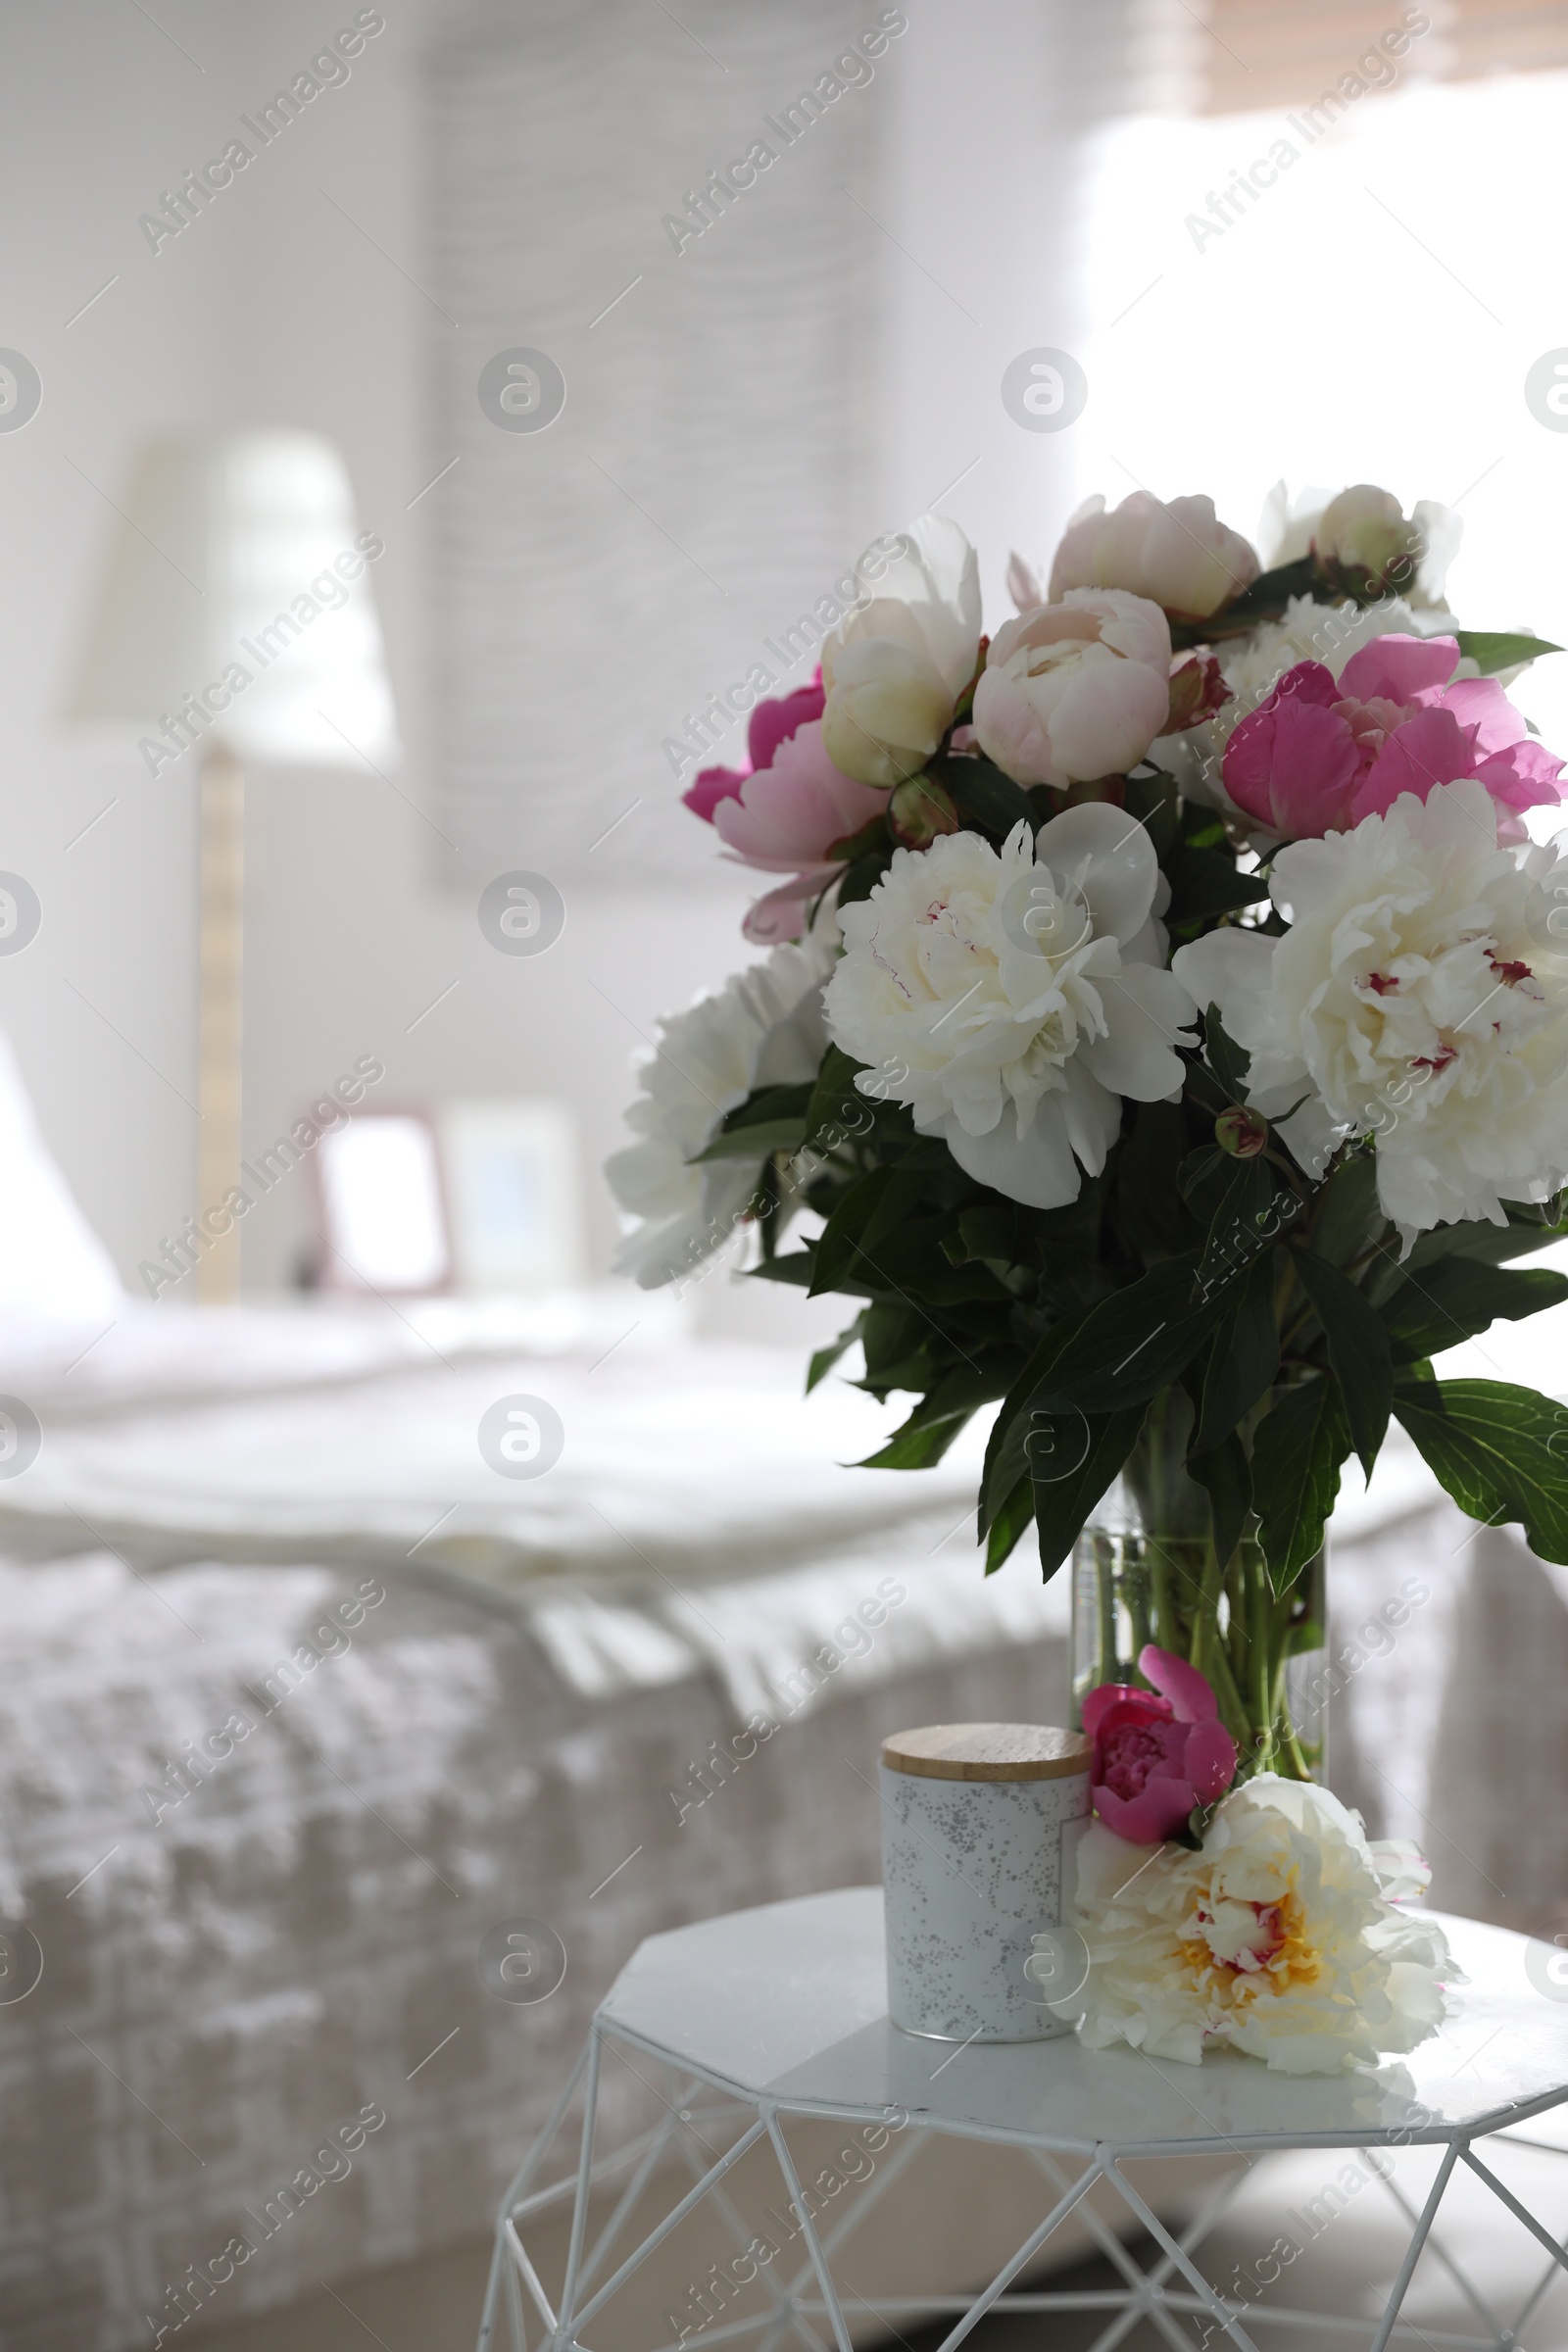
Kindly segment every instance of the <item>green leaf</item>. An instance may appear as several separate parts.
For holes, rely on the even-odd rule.
[[[1395,1390],[1395,1411],[1444,1489],[1468,1515],[1492,1526],[1507,1519],[1521,1523],[1531,1548],[1544,1560],[1568,1565],[1568,1409],[1534,1391],[1498,1381],[1425,1381],[1400,1375]]]
[[[812,1295],[843,1288],[846,1276],[889,1288],[871,1252],[882,1236],[897,1227],[921,1196],[920,1179],[907,1176],[890,1165],[879,1166],[853,1184],[834,1209],[815,1245],[816,1267]]]
[[[1159,858],[1165,862],[1181,837],[1181,802],[1175,777],[1152,762],[1125,779],[1124,805],[1128,813],[1143,824]]]
[[[1222,1446],[1246,1414],[1265,1396],[1277,1377],[1280,1359],[1279,1339],[1274,1300],[1273,1250],[1266,1247],[1250,1267],[1233,1307],[1218,1327],[1210,1348],[1197,1431],[1191,1442],[1191,1450],[1200,1455]]]
[[[1128,1237],[1146,1264],[1178,1252],[1191,1240],[1191,1222],[1183,1213],[1182,1198],[1171,1183],[1171,1172],[1182,1160],[1183,1125],[1181,1104],[1158,1102],[1131,1104],[1131,1116],[1114,1162],[1117,1206]]]
[[[1005,1367],[963,1364],[947,1373],[918,1404],[889,1442],[859,1467],[924,1468],[939,1460],[980,1405],[992,1401],[1004,1394],[1014,1359]]]
[[[900,1385],[892,1379],[893,1372],[928,1346],[933,1336],[930,1319],[904,1299],[880,1297],[863,1315],[862,1339],[868,1379],[889,1386]],[[929,1379],[920,1383],[921,1391],[933,1384]]]
[[[1250,1054],[1232,1040],[1225,1029],[1217,1004],[1211,1004],[1204,1012],[1203,1024],[1205,1054],[1207,1062],[1232,1102],[1244,1103],[1250,1060]]]
[[[1350,1440],[1337,1384],[1325,1375],[1278,1396],[1255,1432],[1252,1450],[1252,1479],[1262,1547],[1276,1593],[1282,1594],[1322,1545],[1324,1527],[1338,1494],[1341,1465],[1350,1450]]]
[[[1182,803],[1180,813],[1180,832],[1183,843],[1190,847],[1222,848],[1228,839],[1223,818],[1214,810],[1195,801]]]
[[[1034,1501],[1043,1577],[1048,1582],[1073,1548],[1082,1528],[1123,1465],[1144,1422],[1143,1404],[1131,1409],[1089,1416],[1071,1415],[1072,1442],[1048,1454],[1037,1441],[1052,1432],[1039,1420],[1031,1439]],[[1067,1465],[1057,1475],[1038,1476],[1039,1464],[1054,1471],[1057,1460]]]
[[[805,1110],[805,1137],[812,1144],[826,1131],[843,1128],[850,1119],[863,1116],[866,1096],[854,1084],[860,1065],[832,1043],[826,1051]]]
[[[1483,1221],[1439,1227],[1420,1237],[1402,1269],[1407,1273],[1458,1256],[1497,1265],[1568,1238],[1568,1219],[1556,1219],[1540,1210],[1514,1202],[1503,1204],[1509,1221],[1501,1228]]]
[[[895,1470],[915,1470],[931,1467],[938,1463],[968,1421],[969,1414],[933,1420],[921,1418],[918,1407],[894,1434],[883,1447],[855,1466]]]
[[[717,1160],[760,1160],[779,1151],[798,1151],[804,1142],[804,1121],[797,1116],[789,1119],[757,1122],[720,1133],[686,1164],[695,1165]]]
[[[1224,1155],[1228,1174],[1225,1187],[1211,1217],[1198,1272],[1200,1286],[1209,1285],[1250,1264],[1260,1249],[1266,1249],[1280,1230],[1280,1217],[1273,1215],[1274,1180],[1270,1167],[1259,1159],[1235,1159]]]
[[[841,906],[867,899],[880,881],[890,861],[891,846],[882,846],[862,853],[847,866],[838,885],[837,904]]]
[[[1172,872],[1172,896],[1165,919],[1172,928],[1254,905],[1269,896],[1268,877],[1241,871],[1230,855],[1215,849],[1187,849]]]
[[[1568,1299],[1568,1277],[1553,1269],[1535,1268],[1509,1272],[1471,1258],[1454,1257],[1406,1276],[1384,1305],[1383,1314],[1395,1351],[1400,1362],[1420,1360],[1486,1330],[1496,1319],[1518,1320]]]
[[[785,1193],[784,1180],[777,1159],[770,1157],[761,1163],[750,1212],[756,1223],[760,1235],[762,1263],[771,1261],[777,1254],[788,1212],[782,1218],[778,1213],[784,1202]]]
[[[1461,656],[1475,660],[1483,675],[1492,675],[1500,670],[1564,649],[1528,633],[1512,632],[1486,632],[1459,630],[1454,632]]]
[[[987,1543],[986,1575],[993,1573],[1004,1564],[1034,1518],[1035,1502],[1032,1481],[1026,1476],[1019,1480],[993,1521]]]
[[[1251,1466],[1241,1435],[1233,1429],[1223,1442],[1200,1455],[1188,1454],[1185,1466],[1190,1477],[1208,1492],[1215,1551],[1221,1564],[1227,1564],[1242,1535],[1252,1506]]]
[[[994,1200],[980,1202],[959,1212],[956,1230],[944,1245],[953,1262],[959,1263],[973,1260],[1010,1266],[1020,1255],[1019,1213],[1014,1203]]]
[[[1196,1253],[1189,1252],[1161,1263],[1092,1309],[1072,1338],[1070,1349],[1054,1358],[1041,1378],[1035,1401],[1046,1408],[1075,1409],[1088,1415],[1113,1413],[1121,1407],[1141,1406],[1178,1377],[1225,1309],[1227,1283],[1195,1298]]]
[[[1216,1144],[1192,1150],[1182,1159],[1176,1169],[1177,1187],[1184,1200],[1191,1206],[1204,1199],[1212,1191],[1216,1179],[1228,1184],[1233,1161]],[[1205,1217],[1205,1223],[1212,1214],[1210,1210]]]
[[[857,1342],[861,1339],[866,1316],[863,1310],[834,1342],[815,1350],[810,1357],[805,1394],[809,1395]]]
[[[1027,1476],[1027,1460],[1024,1448],[1028,1419],[1015,1387],[997,1416],[988,1439],[978,1499],[978,1535],[982,1540],[1004,1509],[1020,1477]]]
[[[1026,1449],[1032,1409],[1042,1379],[1062,1352],[1070,1348],[1092,1309],[1082,1308],[1059,1317],[1029,1358],[1007,1392],[988,1439],[979,1500],[979,1533],[982,1539],[1018,1480],[1030,1470]]]
[[[906,1222],[925,1191],[920,1177],[896,1166],[879,1166],[849,1187],[815,1240],[815,1290],[837,1293],[847,1276],[890,1290],[917,1281],[926,1292],[943,1292],[952,1304],[955,1283],[957,1297],[977,1295],[963,1283],[985,1282],[984,1297],[997,1293],[996,1276],[977,1268],[973,1275],[958,1275],[938,1264],[927,1235],[921,1235],[918,1246],[910,1245]],[[879,1244],[889,1239],[889,1264],[898,1254],[898,1247],[906,1247],[909,1263],[889,1277]]]
[[[1032,1356],[1004,1401],[988,1438],[978,1498],[978,1536],[982,1540],[1003,1510],[1020,1478],[1030,1475],[1026,1446],[1029,1430],[1029,1410],[1037,1382],[1037,1365],[1052,1344],[1050,1340]],[[1066,1319],[1074,1324],[1082,1320],[1080,1316]]]
[[[845,1263],[873,1284],[910,1299],[949,1308],[978,1302],[1011,1306],[1013,1295],[991,1266],[975,1259],[955,1267],[940,1245],[948,1228],[944,1217],[909,1218],[911,1180],[897,1170]]]
[[[1388,1329],[1370,1302],[1348,1278],[1326,1259],[1299,1249],[1292,1252],[1290,1262],[1324,1331],[1330,1366],[1338,1383],[1354,1449],[1369,1479],[1386,1433],[1393,1396],[1393,1365]]]
[[[1342,1267],[1360,1256],[1377,1236],[1386,1231],[1386,1222],[1376,1197],[1376,1156],[1369,1151],[1351,1152],[1341,1158],[1316,1198],[1312,1219],[1310,1247],[1315,1253]]]
[[[773,1123],[785,1118],[803,1119],[808,1108],[814,1090],[814,1080],[804,1083],[766,1086],[755,1091],[723,1120],[723,1132],[733,1132],[752,1125]]]
[[[930,761],[930,770],[950,795],[959,811],[992,835],[1004,840],[1020,820],[1029,823],[1033,839],[1034,810],[1023,789],[984,756],[940,757]]]
[[[796,1251],[764,1262],[747,1270],[747,1278],[766,1280],[808,1290],[813,1278],[814,1250]],[[844,1283],[839,1286],[853,1295],[870,1296],[864,1284]]]
[[[1313,558],[1309,554],[1261,574],[1243,592],[1200,627],[1194,642],[1206,642],[1235,632],[1235,628],[1260,617],[1280,617],[1293,598],[1314,595],[1319,584]]]
[[[886,811],[882,809],[856,833],[833,842],[823,854],[825,858],[848,862],[853,862],[868,853],[880,853],[884,864],[890,859],[894,844],[888,834]]]
[[[757,1090],[725,1117],[717,1134],[688,1164],[719,1159],[768,1156],[773,1151],[795,1149],[804,1138],[804,1120],[813,1093],[812,1083],[768,1086]]]

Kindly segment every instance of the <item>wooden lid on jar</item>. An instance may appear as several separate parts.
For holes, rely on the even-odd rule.
[[[1051,1726],[1004,1723],[971,1723],[922,1727],[895,1734],[882,1742],[882,1761],[889,1769],[915,1777],[971,1782],[1025,1782],[1071,1776],[1089,1771],[1094,1743],[1082,1734]]]

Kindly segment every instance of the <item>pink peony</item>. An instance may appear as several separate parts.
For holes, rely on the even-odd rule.
[[[1315,661],[1296,664],[1260,708],[1237,725],[1226,748],[1222,774],[1229,797],[1250,815],[1293,839],[1353,829],[1366,815],[1386,813],[1402,792],[1424,801],[1433,786],[1478,778],[1500,808],[1516,811],[1560,799],[1563,762],[1531,739],[1524,719],[1493,678],[1451,681],[1458,657],[1457,640],[1390,634],[1377,638],[1349,658],[1339,679]],[[1504,837],[1522,837],[1516,824]]]
[[[1014,781],[1059,788],[1125,772],[1137,763],[1169,721],[1171,653],[1169,626],[1158,605],[1118,589],[1070,589],[1060,602],[1029,610],[1000,629],[990,646],[973,700],[973,734],[987,756]]]
[[[1168,612],[1196,619],[1211,615],[1252,582],[1259,570],[1257,555],[1243,537],[1218,521],[1211,499],[1189,495],[1165,503],[1140,489],[1128,495],[1113,512],[1106,513],[1103,497],[1091,498],[1070,521],[1054,559],[1048,594],[1054,604],[1074,588],[1120,589],[1158,604]],[[1028,577],[1021,568],[1019,586]]]
[[[792,737],[803,723],[821,718],[826,702],[819,668],[809,684],[781,697],[763,699],[753,709],[748,727],[748,765],[737,770],[717,765],[700,771],[682,797],[684,805],[706,821],[711,821],[716,804],[724,798],[738,798],[742,785],[753,772],[769,766],[778,744]]]
[[[887,808],[887,793],[848,778],[828,758],[822,743],[823,689],[817,681],[787,696],[765,700],[753,710],[749,728],[750,767],[738,771],[717,766],[700,772],[683,797],[685,805],[713,825],[735,861],[793,878],[753,906],[744,927],[748,937],[770,945],[799,937],[805,928],[808,906],[843,869],[827,853],[838,842],[853,835]]]
[[[1139,1654],[1139,1669],[1155,1688],[1153,1694],[1128,1686],[1102,1685],[1090,1692],[1083,1706],[1084,1729],[1094,1741],[1092,1788],[1094,1809],[1108,1831],[1135,1844],[1159,1843],[1184,1827],[1196,1804],[1213,1802],[1232,1785],[1238,1760],[1237,1742],[1219,1720],[1212,1688],[1197,1668],[1151,1643]]]

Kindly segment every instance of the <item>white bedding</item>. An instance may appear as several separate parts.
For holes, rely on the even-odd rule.
[[[550,1356],[574,1348],[590,1361],[632,1330],[642,1347],[669,1342],[684,1333],[687,1321],[678,1302],[662,1294],[645,1297],[619,1285],[507,1299],[337,1300],[328,1298],[203,1308],[159,1304],[122,1295],[104,1301],[100,1312],[62,1316],[10,1308],[0,1315],[0,1393],[20,1396],[48,1424],[60,1425],[131,1409],[310,1389],[403,1367],[465,1361],[510,1352]]]
[[[838,1543],[949,1506],[949,1526],[974,1493],[979,1453],[972,1439],[936,1470],[915,1475],[845,1468],[875,1448],[900,1416],[835,1380],[803,1398],[801,1365],[788,1351],[727,1345],[640,1351],[629,1344],[596,1366],[578,1354],[412,1366],[333,1387],[139,1410],[45,1430],[39,1459],[0,1489],[0,1539],[14,1522],[56,1520],[73,1508],[117,1541],[169,1538],[204,1551],[258,1557],[420,1556],[508,1584],[549,1575],[659,1573],[690,1578],[793,1564]],[[488,1407],[512,1394],[542,1396],[565,1425],[563,1458],[537,1479],[502,1476],[480,1453],[478,1426]]]
[[[674,1340],[614,1295],[572,1327],[563,1304],[518,1353],[515,1327],[462,1321],[416,1335],[400,1320],[295,1313],[165,1317],[176,1330],[111,1333],[73,1373],[0,1354],[0,1378],[36,1405],[44,1443],[24,1472],[0,1484],[0,1544],[41,1556],[102,1543],[144,1567],[199,1558],[373,1565],[390,1574],[443,1575],[507,1592],[534,1626],[564,1681],[587,1696],[663,1685],[708,1666],[742,1713],[770,1704],[811,1657],[826,1654],[825,1674],[866,1681],[1059,1627],[1065,1597],[1044,1592],[1026,1561],[999,1580],[981,1575],[972,1527],[985,1426],[973,1426],[939,1468],[917,1474],[858,1469],[899,1417],[835,1377],[805,1397],[801,1362],[786,1349]],[[536,1480],[501,1476],[480,1451],[477,1430],[485,1410],[510,1394],[545,1398],[565,1428],[562,1458]],[[901,1592],[870,1643],[853,1613],[889,1579]],[[96,1389],[70,1388],[96,1361]]]
[[[637,1297],[608,1291],[484,1313],[455,1302],[364,1312],[316,1308],[127,1313],[74,1364],[62,1339],[0,1346],[0,1386],[34,1403],[45,1435],[36,1460],[0,1487],[0,1544],[44,1555],[103,1543],[143,1567],[195,1559],[353,1564],[480,1586],[523,1612],[566,1686],[589,1697],[664,1686],[707,1667],[741,1713],[778,1705],[814,1657],[818,1684],[866,1682],[1061,1629],[1067,1580],[1045,1592],[1024,1546],[1002,1578],[984,1578],[973,1540],[973,1508],[988,1415],[980,1416],[938,1468],[917,1474],[858,1469],[898,1417],[835,1376],[805,1397],[800,1363],[789,1349],[689,1341]],[[479,1450],[479,1421],[499,1397],[541,1396],[564,1425],[562,1457],[539,1479],[502,1477]],[[1348,1543],[1434,1502],[1432,1479],[1396,1433],[1366,1494],[1350,1478],[1335,1530]],[[871,1642],[855,1625],[856,1609],[889,1580],[901,1594]]]

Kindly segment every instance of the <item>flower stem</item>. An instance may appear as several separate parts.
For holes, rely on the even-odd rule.
[[[1178,1655],[1181,1645],[1180,1629],[1172,1587],[1172,1564],[1161,1547],[1155,1544],[1151,1546],[1152,1614],[1153,1639],[1158,1646]]]
[[[1109,1544],[1096,1540],[1096,1574],[1099,1628],[1099,1664],[1101,1680],[1108,1682],[1117,1680],[1118,1656],[1116,1584],[1113,1562],[1115,1548]]]
[[[1216,1642],[1213,1646],[1210,1666],[1204,1669],[1214,1690],[1221,1717],[1237,1741],[1240,1753],[1246,1755],[1250,1734],[1249,1716],[1229,1661],[1223,1642]]]
[[[1252,1565],[1250,1618],[1250,1665],[1257,1716],[1253,1728],[1254,1755],[1262,1762],[1272,1750],[1275,1719],[1272,1690],[1269,1593],[1266,1568],[1260,1556]]]

